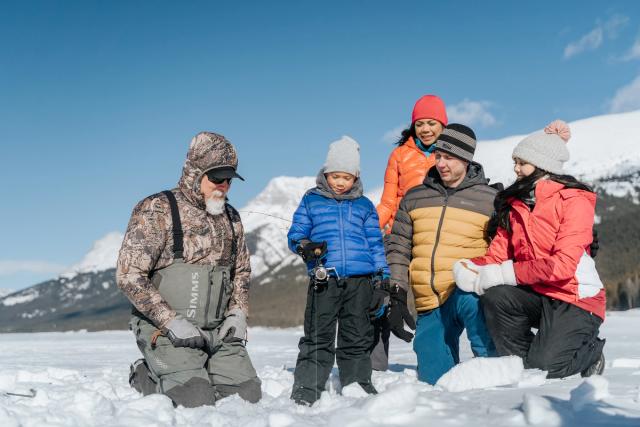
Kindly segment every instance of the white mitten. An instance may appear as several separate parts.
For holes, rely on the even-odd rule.
[[[499,264],[489,264],[479,267],[478,286],[478,295],[482,295],[488,288],[499,285],[509,285],[513,286],[517,285],[514,268],[513,267],[513,261],[509,260]]]
[[[453,268],[454,279],[458,288],[466,292],[475,292],[478,286],[479,270],[480,267],[476,265],[468,259],[461,259],[454,263]]]

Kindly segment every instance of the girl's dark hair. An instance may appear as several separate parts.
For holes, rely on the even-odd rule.
[[[496,234],[498,227],[502,227],[510,233],[512,232],[509,217],[511,207],[509,200],[514,198],[524,200],[529,197],[534,188],[537,181],[545,176],[549,179],[564,185],[567,188],[578,189],[590,192],[594,192],[592,188],[586,184],[579,181],[574,177],[570,175],[560,175],[547,172],[538,168],[536,168],[532,174],[528,176],[516,181],[508,187],[498,193],[494,201],[494,212],[487,226],[487,237],[490,241]]]
[[[407,142],[410,137],[416,138],[415,128],[414,124],[411,124],[410,127],[403,130],[400,137],[396,143],[399,147],[403,145]]]

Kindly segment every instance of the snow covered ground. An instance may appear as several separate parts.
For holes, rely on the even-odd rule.
[[[128,387],[127,379],[129,363],[139,356],[133,338],[126,331],[16,334],[0,334],[0,426],[145,426],[336,426],[409,425],[487,426],[560,425],[640,426],[640,309],[626,312],[610,313],[601,334],[608,339],[605,349],[607,364],[604,376],[584,380],[578,376],[563,380],[545,380],[542,372],[523,369],[519,358],[470,359],[467,342],[463,343],[465,363],[457,366],[435,388],[416,381],[415,358],[411,346],[397,340],[392,341],[391,371],[374,374],[373,380],[380,393],[376,396],[365,396],[358,387],[347,387],[338,395],[339,386],[335,369],[329,382],[329,390],[313,408],[298,407],[288,399],[301,329],[275,329],[255,328],[250,331],[249,350],[263,383],[263,400],[254,406],[234,397],[224,399],[215,407],[174,409],[168,398],[157,394],[143,398]],[[34,398],[5,395],[1,392],[28,393],[30,388],[38,391]]]

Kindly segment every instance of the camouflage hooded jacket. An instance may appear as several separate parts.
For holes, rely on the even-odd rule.
[[[204,132],[195,136],[192,140],[177,188],[171,190],[176,197],[184,235],[184,248],[183,257],[185,263],[203,265],[232,265],[232,226],[234,227],[237,244],[234,284],[234,288],[227,311],[238,307],[248,314],[248,294],[250,282],[250,256],[246,245],[240,217],[237,211],[227,204],[233,224],[225,213],[215,216],[207,213],[204,199],[200,191],[200,183],[203,176],[208,170],[222,166],[237,166],[237,156],[234,148],[223,136],[212,133]],[[116,275],[117,285],[139,312],[148,318],[159,328],[164,327],[176,314],[153,285],[149,277],[151,272],[169,266],[173,261],[173,249],[172,222],[169,202],[164,194],[156,194],[143,199],[133,210],[118,258]]]

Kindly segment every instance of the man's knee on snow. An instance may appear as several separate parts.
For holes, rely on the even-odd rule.
[[[242,399],[251,403],[256,403],[262,398],[261,387],[261,381],[256,377],[238,384],[219,384],[215,387],[218,394],[221,398],[227,397],[234,394],[238,394]]]
[[[213,406],[216,400],[215,395],[215,389],[210,383],[210,382],[202,378],[195,377],[188,380],[185,384],[175,386],[163,392],[174,402],[175,406],[181,405],[185,407],[192,408],[207,405]]]
[[[152,375],[144,359],[138,359],[130,366],[129,385],[144,396],[151,394],[156,393],[157,384],[152,377]]]

